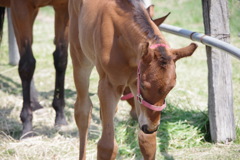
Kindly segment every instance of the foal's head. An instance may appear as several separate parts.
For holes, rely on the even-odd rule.
[[[152,133],[156,131],[160,123],[160,112],[165,106],[165,99],[167,95],[170,91],[175,85],[176,81],[175,62],[180,59],[184,57],[191,56],[197,47],[197,45],[193,43],[188,46],[184,48],[178,49],[172,49],[167,45],[162,43],[149,45],[149,43],[145,43],[147,44],[143,44],[141,61],[139,62],[138,73],[139,71],[138,80],[138,100],[141,104],[138,110],[138,119],[140,127],[144,133],[148,133],[148,134]],[[147,105],[141,101],[148,103]]]

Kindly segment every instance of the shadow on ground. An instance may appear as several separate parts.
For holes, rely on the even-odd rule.
[[[14,95],[19,95],[19,91],[21,94],[21,84],[20,84],[12,79],[13,78],[10,78],[1,74],[0,75],[0,90],[3,92],[8,93]]]
[[[17,121],[17,120],[10,117],[11,112],[13,111],[13,107],[9,107],[7,108],[0,108],[0,131],[5,133],[5,134],[10,136],[14,138],[14,139],[18,139],[20,138],[21,130],[22,127],[20,121]]]

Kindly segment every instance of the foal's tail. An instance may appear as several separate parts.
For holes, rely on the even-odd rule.
[[[1,44],[3,32],[3,27],[4,19],[5,11],[5,7],[0,7],[0,44]]]

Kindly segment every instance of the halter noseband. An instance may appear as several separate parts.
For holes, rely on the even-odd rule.
[[[161,106],[159,106],[153,105],[144,100],[144,99],[141,94],[140,87],[140,79],[141,75],[140,70],[140,66],[141,62],[140,61],[138,65],[137,78],[137,99],[139,103],[150,109],[154,111],[162,111],[166,106],[166,102],[164,99],[164,104]],[[162,47],[169,48],[169,46],[165,44],[160,43],[158,44],[154,44],[149,47],[152,49],[154,49],[161,46]],[[131,93],[130,93],[126,95],[125,94],[122,98],[121,96],[121,100],[126,100],[134,97],[135,96]]]

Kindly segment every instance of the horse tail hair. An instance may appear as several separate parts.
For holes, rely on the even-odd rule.
[[[0,7],[0,44],[1,44],[3,33],[3,27],[5,12],[5,7]]]

